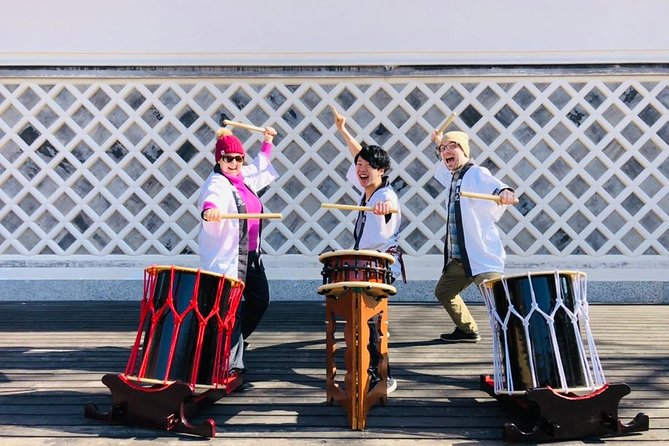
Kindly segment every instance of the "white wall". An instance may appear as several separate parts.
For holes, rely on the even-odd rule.
[[[0,65],[300,65],[545,64],[582,63],[640,63],[669,62],[669,33],[664,32],[669,3],[661,0],[567,0],[553,1],[517,0],[498,1],[486,0],[243,0],[238,1],[176,0],[121,0],[104,2],[85,0],[4,0],[2,4],[3,25],[0,29]]]

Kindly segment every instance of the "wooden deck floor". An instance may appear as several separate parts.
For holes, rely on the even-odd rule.
[[[471,308],[480,325],[484,341],[477,344],[446,345],[437,340],[440,333],[453,330],[445,312],[438,305],[390,303],[390,354],[393,373],[399,384],[386,406],[372,408],[365,431],[350,431],[343,408],[325,405],[324,305],[320,302],[275,302],[252,339],[246,358],[252,388],[229,395],[205,412],[217,422],[217,435],[211,443],[250,445],[319,444],[462,445],[500,443],[503,423],[513,418],[494,398],[479,390],[479,375],[492,372],[491,337],[484,306]],[[185,441],[207,441],[202,439],[130,427],[110,425],[83,417],[83,406],[90,401],[108,411],[111,393],[100,381],[103,374],[123,371],[136,331],[138,304],[123,302],[82,302],[38,303],[0,302],[0,445],[68,445],[181,444]],[[632,387],[632,393],[621,400],[619,416],[627,423],[640,411],[650,415],[650,431],[602,440],[606,444],[669,444],[669,306],[624,306],[594,305],[590,307],[591,324],[608,383],[625,382]]]

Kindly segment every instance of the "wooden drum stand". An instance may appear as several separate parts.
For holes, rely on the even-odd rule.
[[[360,430],[366,428],[366,418],[371,407],[378,403],[385,405],[387,397],[388,361],[388,308],[387,297],[396,294],[396,288],[378,279],[390,277],[388,267],[394,260],[392,256],[370,251],[338,251],[324,254],[319,258],[326,265],[323,272],[324,282],[335,281],[345,276],[350,279],[362,274],[372,281],[345,280],[332,283],[326,283],[318,288],[318,293],[326,296],[326,393],[327,403],[331,405],[337,403],[345,409],[351,429]],[[344,322],[344,340],[345,344],[344,363],[346,370],[343,382],[336,382],[337,368],[335,357],[337,352],[336,333],[337,320]],[[378,364],[371,364],[369,348],[371,334],[368,320],[378,317],[379,343],[376,348],[380,357]],[[373,385],[369,372],[370,364],[377,367],[380,380]],[[380,270],[380,276],[368,272]],[[335,263],[327,265],[334,257]]]

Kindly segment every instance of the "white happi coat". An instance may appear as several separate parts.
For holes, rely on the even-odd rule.
[[[202,227],[198,238],[201,269],[218,273],[234,278],[239,278],[240,219],[224,219],[218,222],[212,222],[202,221]],[[211,202],[224,213],[239,213],[233,192],[235,188],[224,175],[212,171],[201,188],[198,205],[201,211],[205,202]],[[268,185],[279,176],[270,163],[269,159],[261,151],[252,164],[242,166],[242,174],[246,185],[255,193]]]
[[[488,272],[496,272],[503,273],[506,255],[496,223],[500,218],[506,208],[490,200],[463,198],[456,195],[456,218],[462,222],[462,232],[459,236],[463,238],[464,251],[461,252],[463,265],[469,277]],[[487,168],[476,165],[472,165],[458,180],[457,184],[462,192],[470,192],[486,194],[497,194],[504,189],[509,187],[494,177]],[[435,173],[435,178],[446,187],[446,208],[448,212],[452,174],[441,161]]]
[[[366,250],[379,251],[385,253],[390,247],[397,247],[401,222],[401,214],[400,210],[399,199],[395,192],[390,185],[380,188],[374,192],[365,206],[374,207],[377,202],[390,201],[392,209],[397,209],[398,213],[389,214],[390,218],[386,224],[386,216],[382,215],[376,215],[370,212],[366,212],[364,225],[358,248],[362,250]],[[364,189],[360,184],[359,180],[356,173],[355,165],[352,165],[347,172],[347,180],[362,192],[361,201],[364,196]],[[391,267],[393,277],[398,278],[401,273],[401,267],[397,257]]]

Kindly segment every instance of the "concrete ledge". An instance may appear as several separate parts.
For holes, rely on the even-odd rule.
[[[150,256],[137,257],[119,256],[109,259],[100,259],[89,256],[72,256],[66,259],[44,256],[35,258],[4,256],[0,261],[0,300],[14,301],[63,300],[140,300],[142,296],[144,268],[149,265],[176,265],[198,268],[198,257],[194,255],[174,257]],[[563,258],[551,256],[536,256],[525,258],[510,256],[507,260],[506,275],[543,271],[574,270],[586,272],[588,279],[588,301],[592,303],[616,303],[669,304],[669,259],[659,256],[650,256],[643,258],[574,256]],[[294,255],[271,256],[266,254],[263,259],[270,284],[272,300],[281,301],[305,301],[323,298],[315,292],[321,284],[322,265],[316,256]],[[411,302],[436,302],[433,292],[443,264],[442,255],[405,256],[409,283],[395,283],[398,293],[392,300]],[[462,294],[466,301],[483,303],[476,287],[471,287]]]
[[[140,280],[14,280],[3,280],[0,289],[0,301],[43,301],[66,300],[104,301],[111,300],[142,300],[143,284]],[[651,304],[669,304],[669,282],[653,281],[588,281],[588,301],[592,303]],[[270,280],[271,299],[277,301],[306,301],[323,299],[315,290],[323,283],[318,280]],[[396,283],[397,295],[392,297],[393,301],[412,302],[437,302],[433,294],[435,281],[415,280],[406,284]],[[470,286],[463,294],[463,299],[468,302],[483,303],[482,298],[475,286]]]

